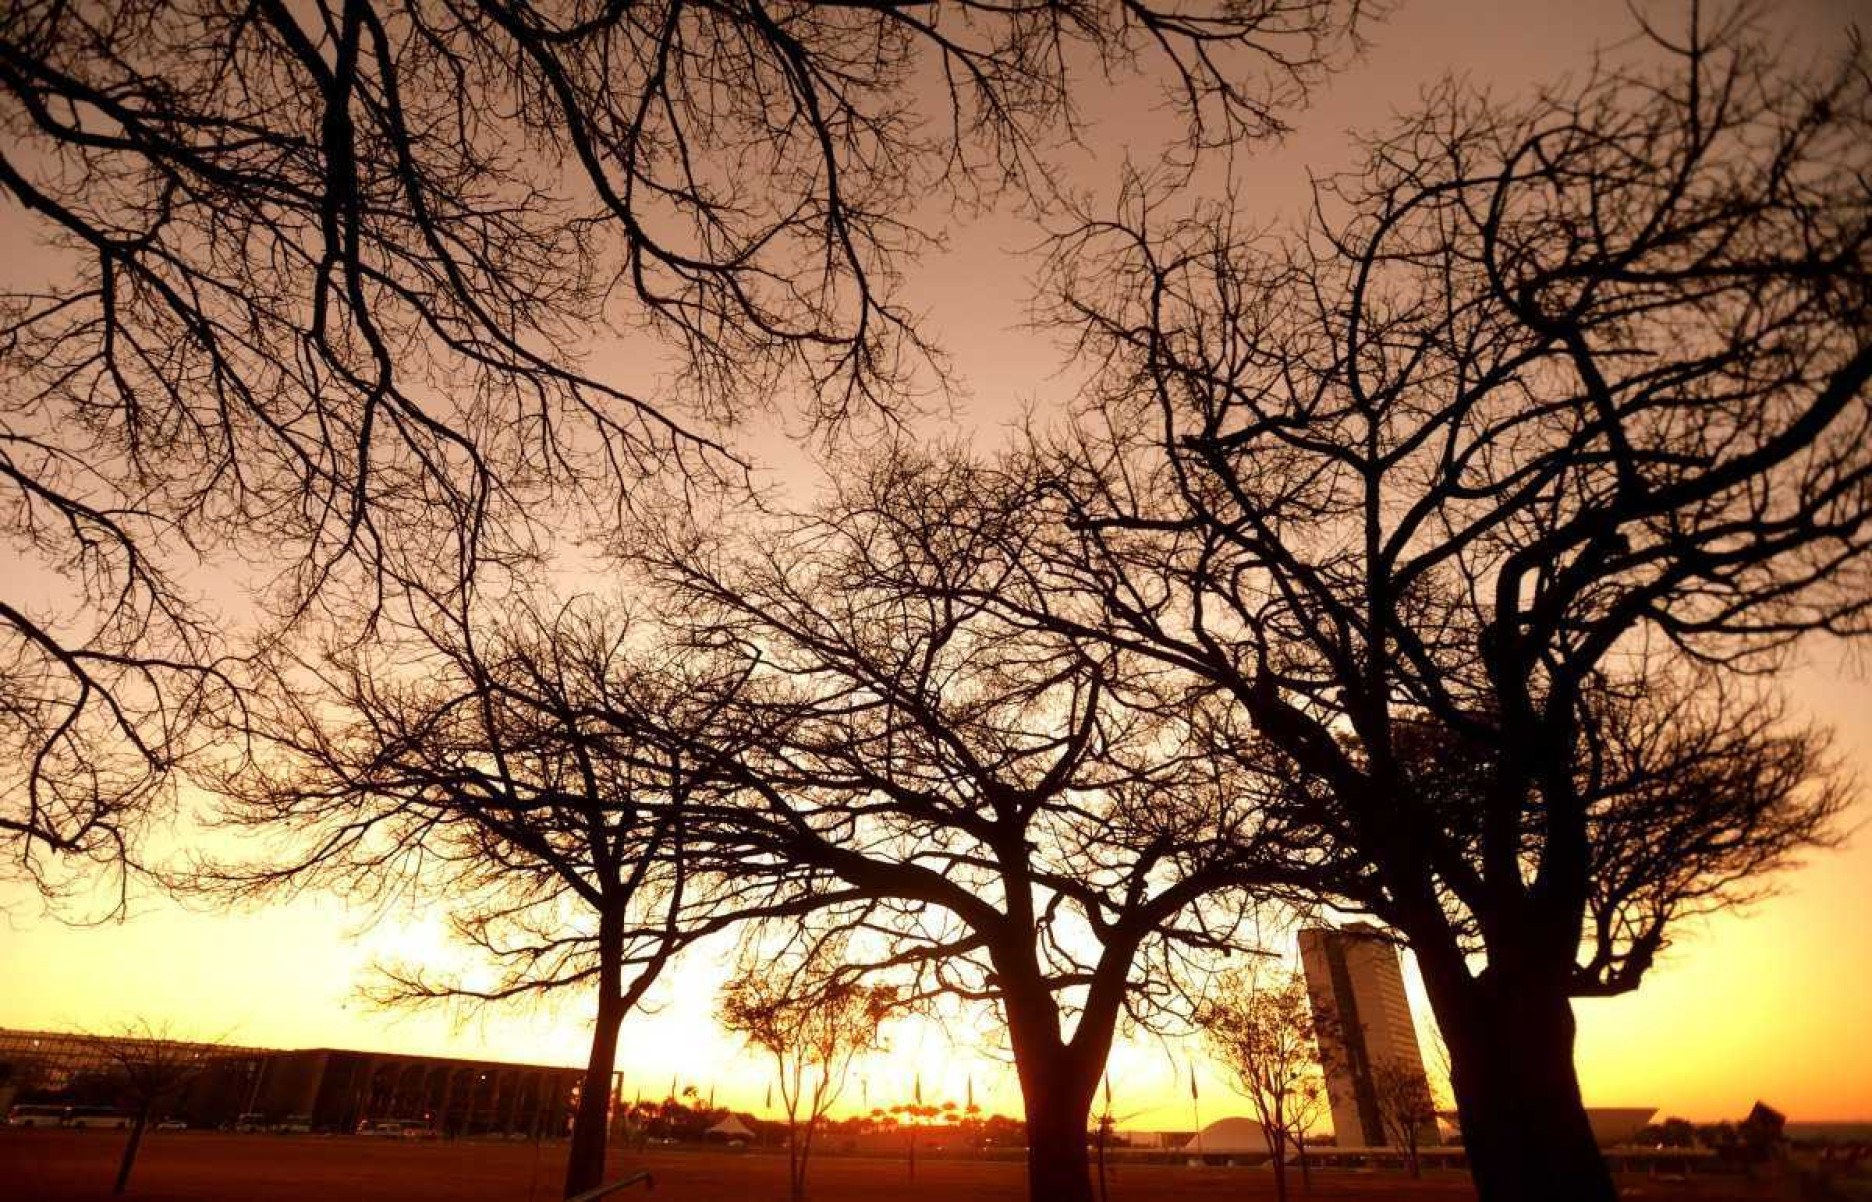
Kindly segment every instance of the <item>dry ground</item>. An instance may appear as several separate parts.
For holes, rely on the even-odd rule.
[[[406,1142],[372,1139],[164,1132],[148,1135],[127,1197],[135,1202],[555,1202],[565,1146],[479,1142]],[[1020,1164],[923,1160],[912,1185],[901,1161],[828,1157],[816,1162],[812,1176],[812,1202],[1026,1202]],[[105,1202],[125,1137],[120,1132],[0,1130],[0,1202]],[[646,1167],[657,1177],[654,1195],[631,1189],[615,1196],[677,1202],[776,1202],[784,1197],[784,1161],[773,1155],[670,1151],[641,1155],[613,1152],[614,1176]],[[1266,1170],[1127,1164],[1114,1171],[1111,1202],[1212,1199],[1251,1202],[1273,1196]],[[1318,1173],[1312,1197],[1333,1202],[1379,1202],[1397,1197],[1422,1202],[1466,1202],[1474,1197],[1465,1180],[1450,1174],[1417,1183],[1394,1174]],[[1727,1202],[1763,1197],[1736,1182],[1682,1186],[1634,1180],[1625,1191],[1633,1198]]]

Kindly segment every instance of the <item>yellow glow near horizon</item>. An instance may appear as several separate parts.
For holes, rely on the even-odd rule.
[[[164,904],[125,924],[75,930],[19,916],[0,937],[0,1025],[105,1031],[144,1019],[181,1036],[269,1046],[344,1046],[576,1065],[585,1057],[590,1008],[581,996],[518,1012],[383,1012],[358,998],[374,959],[418,955],[441,960],[453,955],[433,920],[392,920],[353,939],[341,908],[328,901],[303,901],[251,915],[192,915]],[[1872,936],[1837,906],[1872,904],[1872,854],[1860,849],[1817,864],[1793,882],[1789,892],[1754,911],[1713,920],[1687,938],[1635,996],[1581,1004],[1579,1058],[1588,1102],[1600,1105],[1651,1105],[1700,1120],[1740,1116],[1758,1096],[1805,1120],[1872,1119],[1872,1044],[1861,1013]],[[625,1096],[662,1097],[671,1085],[693,1086],[738,1109],[762,1111],[770,1067],[713,1024],[714,990],[726,972],[727,948],[674,974],[647,1011],[627,1021],[620,1054]],[[927,1100],[963,1102],[970,1087],[983,1110],[1019,1115],[1019,1090],[1004,1054],[967,1035],[953,1043],[928,1023],[898,1019],[886,1033],[889,1048],[859,1061],[839,1110],[906,1103],[919,1076]],[[1182,1128],[1191,1122],[1187,1065],[1196,1058],[1205,1118],[1238,1111],[1219,1068],[1201,1062],[1201,1047],[1129,1042],[1115,1050],[1111,1065],[1115,1109],[1124,1126]],[[1815,923],[1816,910],[1839,921]],[[1429,1023],[1419,995],[1419,1026]]]
[[[338,1046],[577,1065],[585,1058],[592,1007],[581,993],[515,1011],[382,1011],[361,999],[375,963],[402,958],[437,965],[462,962],[437,914],[391,913],[368,929],[337,899],[315,896],[240,914],[195,913],[166,901],[146,901],[128,922],[72,929],[35,914],[17,892],[6,899],[11,919],[0,931],[0,1025],[102,1031],[145,1020],[178,1036],[269,1046]],[[1758,1096],[1803,1120],[1872,1119],[1872,1040],[1863,1018],[1872,932],[1859,916],[1872,911],[1872,843],[1862,842],[1788,877],[1783,893],[1755,909],[1694,924],[1636,995],[1580,1004],[1579,1064],[1589,1105],[1649,1105],[1699,1120],[1739,1117]],[[732,946],[721,940],[669,975],[645,1011],[626,1021],[619,1059],[625,1097],[653,1097],[690,1085],[725,1105],[762,1114],[771,1070],[767,1061],[715,1027],[714,992],[729,970]],[[927,1101],[963,1103],[970,1088],[984,1111],[1020,1115],[1019,1085],[988,1031],[946,1032],[927,1022],[898,1019],[886,1031],[887,1050],[860,1059],[838,1109],[841,1113],[908,1102],[919,1077]],[[1121,1127],[1173,1129],[1243,1111],[1220,1069],[1203,1061],[1200,1045],[1130,1041],[1115,1049],[1109,1070]],[[1423,1033],[1430,1023],[1414,973],[1407,971]],[[1202,1098],[1192,1108],[1187,1078],[1194,1060]],[[1872,689],[1860,683],[1843,699],[1872,705]]]

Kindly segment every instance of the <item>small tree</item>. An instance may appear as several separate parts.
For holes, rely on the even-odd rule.
[[[1433,1129],[1436,1120],[1434,1100],[1421,1066],[1405,1060],[1385,1059],[1372,1063],[1370,1076],[1379,1119],[1389,1141],[1402,1152],[1407,1168],[1413,1177],[1421,1176],[1420,1146],[1425,1129]]]
[[[855,1056],[875,1045],[878,1027],[893,997],[888,989],[864,986],[819,972],[821,956],[815,953],[793,974],[775,974],[772,965],[749,965],[725,986],[719,1010],[721,1024],[774,1057],[788,1130],[788,1178],[790,1199],[800,1202],[806,1197],[806,1174],[814,1137],[822,1120],[840,1096]]]
[[[1198,1010],[1198,1020],[1213,1055],[1231,1072],[1231,1085],[1251,1103],[1265,1133],[1272,1161],[1276,1200],[1287,1198],[1286,1159],[1289,1148],[1300,1148],[1304,1168],[1304,1134],[1321,1113],[1325,1097],[1318,1024],[1303,977],[1291,972],[1263,984],[1251,970],[1223,974],[1218,992]]]
[[[522,603],[450,613],[439,599],[428,613],[412,607],[409,628],[365,646],[340,648],[281,670],[275,704],[254,707],[250,733],[267,753],[226,778],[227,823],[287,835],[284,850],[257,863],[213,866],[197,883],[241,896],[319,884],[342,889],[352,898],[388,898],[403,890],[439,899],[458,938],[495,970],[491,979],[438,974],[421,965],[391,966],[377,999],[387,1003],[459,1002],[494,1004],[580,989],[594,1000],[595,1022],[572,1127],[563,1196],[582,1194],[603,1180],[620,1025],[683,948],[747,915],[767,913],[740,882],[698,870],[685,836],[689,808],[717,788],[704,763],[665,750],[672,737],[711,727],[737,687],[733,680],[694,674],[627,611],[584,600],[550,611]]]
[[[113,1038],[100,1038],[96,1049],[110,1063],[116,1094],[133,1116],[129,1137],[122,1154],[112,1190],[113,1194],[125,1193],[149,1120],[159,1105],[177,1098],[189,1083],[213,1063],[215,1046],[181,1042],[169,1038],[167,1032],[140,1021]]]

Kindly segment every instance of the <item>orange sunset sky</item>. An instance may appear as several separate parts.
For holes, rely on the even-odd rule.
[[[103,1030],[145,1020],[177,1035],[273,1046],[347,1046],[573,1064],[582,1061],[590,1006],[569,996],[561,1007],[485,1014],[384,1013],[358,996],[377,960],[452,958],[434,908],[366,913],[326,895],[234,914],[193,911],[157,896],[135,898],[127,921],[73,928],[47,916],[33,894],[0,885],[0,1026]],[[1759,1097],[1803,1121],[1872,1118],[1872,828],[1785,878],[1779,894],[1750,910],[1688,925],[1638,995],[1580,1005],[1580,1067],[1589,1105],[1651,1105],[1698,1120],[1738,1117]],[[1616,44],[1633,28],[1622,0],[1537,4],[1514,0],[1405,0],[1372,34],[1366,58],[1321,89],[1290,140],[1238,165],[1242,203],[1265,207],[1268,221],[1290,214],[1303,197],[1306,175],[1348,165],[1347,130],[1378,126],[1444,72],[1461,72],[1505,95],[1586,67],[1593,47]],[[1022,407],[1058,405],[1069,385],[1054,344],[1022,326],[1037,228],[1006,212],[956,228],[950,248],[914,275],[913,294],[953,357],[966,393],[957,404],[959,431],[990,447]],[[714,1092],[720,1103],[761,1111],[767,1067],[713,1026],[714,991],[733,948],[706,945],[658,992],[654,1012],[628,1021],[619,1058],[627,1092],[661,1096],[673,1079]],[[862,1063],[846,1096],[851,1105],[905,1102],[918,1075],[926,1097],[959,1099],[972,1081],[977,1102],[1007,1114],[1021,1111],[1013,1076],[994,1050],[990,1023],[949,1028],[905,1023],[888,1032],[890,1049]],[[1831,726],[1866,795],[1848,818],[1858,828],[1872,818],[1872,651],[1816,642],[1786,683],[1796,710]],[[1110,1078],[1125,1127],[1188,1127],[1190,1056],[1197,1060],[1203,1122],[1242,1109],[1195,1045],[1132,1041],[1116,1052]],[[1118,146],[1146,141],[1149,107],[1127,92],[1089,102],[1088,148],[1074,158],[1090,182],[1123,162]],[[1777,6],[1769,20],[1804,52],[1838,45],[1848,20],[1872,18],[1872,4],[1808,1]],[[810,488],[812,474],[800,456],[767,439],[781,483]],[[18,214],[7,213],[0,251],[26,252]],[[185,820],[162,836],[170,848],[200,838]]]

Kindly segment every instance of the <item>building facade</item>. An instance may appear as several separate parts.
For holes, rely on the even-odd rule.
[[[1406,993],[1397,946],[1380,929],[1363,923],[1337,928],[1312,928],[1301,931],[1299,939],[1302,966],[1317,1022],[1336,1143],[1342,1147],[1385,1147],[1395,1142],[1386,1127],[1384,1095],[1417,1085],[1428,1099],[1428,1082]],[[1420,1147],[1438,1143],[1434,1117],[1428,1115],[1416,1127]]]
[[[164,1105],[164,1114],[201,1128],[246,1124],[347,1133],[370,1124],[403,1123],[444,1136],[497,1135],[547,1138],[565,1135],[582,1072],[573,1068],[338,1049],[279,1050],[93,1035],[0,1029],[0,1076],[15,1102],[110,1105],[119,1091],[116,1075],[124,1062],[146,1051],[174,1056],[178,1049],[202,1060],[201,1068]]]
[[[504,1135],[537,1138],[565,1135],[581,1071],[567,1068],[332,1049],[312,1049],[274,1054],[265,1065],[253,1109],[268,1116],[296,1116],[315,1130],[352,1132],[367,1124],[392,1121],[413,1124],[442,1136]]]

